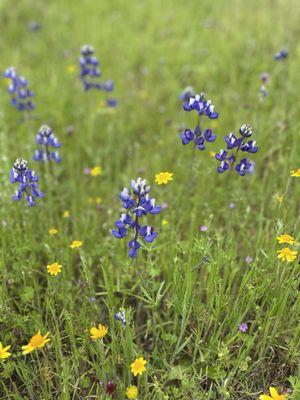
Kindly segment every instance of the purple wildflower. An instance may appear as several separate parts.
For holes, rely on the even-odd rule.
[[[19,187],[15,194],[12,198],[13,200],[17,201],[21,200],[24,194],[26,202],[30,207],[35,205],[36,198],[41,198],[44,196],[42,192],[40,192],[38,186],[38,182],[39,178],[36,176],[34,171],[28,169],[28,163],[24,159],[18,158],[15,162],[10,172],[10,183],[18,183]]]
[[[137,255],[141,245],[138,239],[140,238],[148,243],[152,243],[157,236],[157,233],[152,226],[144,225],[145,226],[140,225],[140,218],[150,214],[154,215],[160,213],[161,207],[155,204],[155,199],[149,196],[150,188],[144,179],[140,178],[131,181],[131,190],[124,188],[119,196],[123,207],[126,211],[126,213],[122,213],[120,219],[115,222],[115,228],[111,230],[111,232],[115,238],[121,239],[127,236],[128,228],[134,231],[134,238],[128,242],[129,251],[128,253],[130,258],[135,258]]]
[[[3,73],[4,78],[10,79],[10,83],[8,87],[8,92],[11,96],[11,104],[15,107],[20,111],[31,111],[36,108],[32,101],[32,98],[35,94],[29,89],[29,85],[28,80],[24,77],[18,75],[14,67],[10,67],[5,70],[4,75]]]
[[[246,322],[242,322],[244,323],[239,324],[238,329],[240,332],[245,333],[248,331],[248,324]]]
[[[215,155],[215,157],[220,163],[216,170],[220,173],[233,169],[241,176],[243,176],[254,171],[253,162],[245,158],[238,160],[237,158],[239,151],[246,152],[254,154],[259,150],[257,146],[255,141],[251,140],[247,140],[252,136],[252,127],[247,124],[243,124],[239,130],[240,137],[236,136],[234,133],[230,133],[227,137],[226,135],[224,139],[227,146],[227,150],[222,149],[220,152]]]
[[[36,143],[42,147],[38,148],[35,152],[33,159],[36,161],[42,161],[43,163],[47,161],[54,161],[58,163],[61,162],[61,158],[56,150],[52,151],[51,148],[60,148],[61,144],[56,137],[50,127],[46,125],[42,125],[39,130],[36,139]]]
[[[208,231],[208,227],[204,225],[200,227],[200,231],[203,232],[204,232]]]

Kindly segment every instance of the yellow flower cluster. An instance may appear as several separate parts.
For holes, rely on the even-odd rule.
[[[48,331],[45,336],[41,336],[40,329],[30,340],[28,344],[22,346],[22,354],[25,355],[33,351],[38,348],[43,348],[47,342],[51,341],[48,337],[50,333]],[[8,352],[8,351],[11,347],[10,345],[5,347],[4,348],[1,341],[0,344],[0,359],[2,360],[7,358],[11,356],[12,353]]]
[[[138,375],[142,375],[146,370],[145,364],[146,366],[147,362],[143,357],[139,357],[134,360],[131,364],[131,372],[134,376],[135,377]],[[138,389],[135,385],[130,385],[127,389],[126,391],[126,395],[129,400],[136,400],[139,393]]]
[[[283,261],[290,262],[294,261],[297,257],[298,253],[296,250],[293,250],[288,247],[284,247],[277,251],[277,257]],[[295,241],[294,237],[290,235],[285,233],[277,237],[277,241],[281,244],[285,244],[294,245]]]

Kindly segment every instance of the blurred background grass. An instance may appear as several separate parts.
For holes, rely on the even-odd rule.
[[[1,70],[11,65],[28,78],[36,96],[35,118],[25,121],[9,104],[4,81],[0,101],[2,254],[1,259],[1,342],[15,345],[14,355],[3,364],[1,372],[2,399],[33,398],[58,399],[105,398],[102,382],[112,379],[118,382],[117,398],[123,399],[125,388],[130,382],[129,366],[137,354],[149,359],[148,373],[139,381],[140,397],[158,399],[223,398],[254,399],[271,384],[291,388],[289,377],[299,375],[299,267],[296,263],[284,265],[276,260],[276,234],[286,232],[297,235],[299,227],[299,182],[290,177],[290,170],[299,168],[299,1],[281,1],[142,1],[24,2],[0,2],[1,36]],[[140,175],[149,180],[158,203],[166,202],[169,208],[152,221],[160,233],[155,245],[133,262],[127,259],[126,244],[112,239],[108,231],[121,211],[117,193],[132,179]],[[42,123],[48,123],[62,142],[62,163],[54,168],[54,177],[46,167],[32,161],[31,165],[40,176],[40,185],[46,196],[36,208],[30,209],[9,199],[14,189],[8,182],[8,174],[14,159],[20,156],[30,160],[35,148],[35,134]],[[181,129],[195,125],[195,117],[182,111],[179,94],[189,84],[198,92],[205,91],[221,116],[212,126],[219,138],[204,152],[198,152],[190,170],[191,148],[181,146],[179,135]],[[223,136],[244,123],[253,124],[260,151],[255,157],[256,173],[246,177],[217,175],[215,161],[208,152],[223,148]],[[81,45],[91,43],[100,61],[104,79],[114,79],[116,86],[114,95],[120,103],[113,113],[104,108],[101,92],[84,93],[78,78],[77,61]],[[51,331],[51,344],[44,354],[25,358],[18,349],[38,330]],[[89,341],[88,329],[97,322],[108,324],[110,332],[103,351]],[[126,308],[130,322],[123,332],[113,320],[113,315],[122,305]],[[154,175],[161,171],[174,172],[174,180],[166,188],[154,185]],[[260,74],[270,73],[269,96],[259,103]],[[55,279],[46,275],[46,265],[56,261],[63,263],[63,273]],[[95,165],[102,166],[103,174],[96,178],[84,176],[83,169]],[[273,61],[273,54],[283,47],[289,48],[289,59],[280,63]],[[68,246],[72,239],[84,240],[84,246],[74,256]],[[237,333],[238,323],[249,321],[250,331],[244,336]],[[47,231],[54,226],[60,233],[52,239]],[[248,254],[255,260],[249,266],[243,261]],[[199,233],[199,225],[208,225],[208,233]],[[38,31],[30,30],[33,21],[41,25]],[[61,218],[65,210],[70,210],[70,220]],[[276,199],[278,194],[285,196],[282,205]],[[101,206],[94,204],[97,197],[101,197]],[[73,135],[66,132],[70,125],[74,130]],[[88,301],[90,296],[97,298],[93,304]],[[161,227],[163,217],[169,223]]]

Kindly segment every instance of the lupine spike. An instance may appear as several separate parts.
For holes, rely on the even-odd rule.
[[[219,162],[220,160],[220,164],[217,168],[217,172],[222,173],[233,168],[240,176],[244,176],[249,173],[253,172],[254,168],[254,163],[246,158],[242,158],[242,159],[238,161],[237,158],[239,150],[250,153],[255,153],[260,149],[256,146],[256,142],[252,140],[247,140],[252,136],[253,130],[252,126],[247,124],[243,124],[239,129],[241,137],[237,137],[234,133],[230,133],[227,137],[226,135],[224,139],[227,146],[227,150],[222,149],[222,150],[214,156]],[[238,162],[234,167],[237,160]],[[233,154],[234,149],[235,153]]]
[[[54,161],[58,163],[61,162],[61,158],[56,150],[53,151],[51,148],[56,149],[61,147],[61,144],[56,137],[50,127],[46,125],[42,125],[40,128],[36,137],[36,143],[43,147],[37,149],[33,157],[34,161],[43,161],[41,162],[50,161]]]
[[[11,96],[11,104],[15,107],[20,111],[31,111],[35,109],[35,106],[32,101],[32,97],[34,97],[34,93],[29,89],[29,84],[26,78],[18,75],[14,67],[8,67],[3,74],[4,78],[10,79],[10,83],[8,87],[8,92]]]
[[[45,195],[40,191],[39,192],[38,183],[39,179],[36,175],[34,171],[30,170],[28,167],[28,163],[25,159],[17,158],[10,172],[10,183],[19,183],[19,187],[15,195],[11,198],[16,201],[22,200],[23,194],[28,205],[33,207],[36,203],[36,198],[41,198]]]
[[[90,45],[87,44],[81,47],[81,57],[79,58],[80,72],[80,77],[86,92],[92,89],[102,90],[107,93],[114,91],[114,83],[112,80],[108,80],[103,83],[102,84],[99,80],[101,73],[99,60],[94,56],[94,48]],[[117,103],[117,100],[110,98],[106,98],[106,103],[108,107],[116,107]]]
[[[153,227],[147,225],[141,226],[140,223],[140,218],[149,214],[157,214],[161,212],[161,207],[155,204],[155,198],[150,198],[149,194],[151,189],[147,184],[146,180],[139,178],[136,180],[131,180],[131,191],[126,188],[125,187],[119,196],[123,207],[127,212],[122,214],[119,220],[115,222],[115,228],[110,231],[116,239],[121,239],[128,235],[127,234],[128,229],[132,230],[134,234],[134,238],[128,242],[129,251],[128,253],[130,258],[136,258],[141,245],[138,239],[141,239],[148,243],[153,242],[157,236],[157,232],[154,231]]]
[[[186,145],[193,141],[195,147],[199,150],[205,150],[206,143],[214,142],[216,140],[216,136],[211,129],[201,130],[199,122],[199,117],[206,115],[210,119],[214,119],[218,118],[218,113],[214,111],[214,106],[210,100],[206,100],[204,92],[199,95],[192,95],[191,88],[187,88],[185,93],[184,91],[180,98],[185,99],[185,101],[183,104],[183,109],[189,112],[194,110],[199,114],[198,123],[193,132],[190,128],[186,128],[184,132],[181,133],[181,140],[183,145]]]

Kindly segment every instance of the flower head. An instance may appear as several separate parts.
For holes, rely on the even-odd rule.
[[[135,400],[137,398],[138,394],[138,388],[134,385],[132,385],[128,387],[126,391],[126,395],[129,400]]]
[[[299,168],[296,170],[291,171],[291,176],[294,177],[300,177],[300,168]]]
[[[1,341],[0,343],[0,359],[5,359],[11,356],[11,353],[7,351],[12,347],[10,345],[5,347],[4,348]]]
[[[10,182],[19,184],[19,187],[15,194],[12,198],[13,200],[17,201],[21,200],[24,193],[28,206],[34,206],[36,198],[41,198],[44,196],[42,192],[39,191],[38,186],[38,182],[39,178],[35,174],[35,172],[29,169],[27,161],[20,158],[17,158],[10,172]]]
[[[71,249],[73,249],[81,247],[83,245],[83,241],[76,240],[72,241],[72,242],[70,246]]]
[[[126,315],[124,310],[120,310],[119,312],[115,313],[114,317],[115,319],[116,320],[121,322],[124,327],[126,324]]]
[[[57,263],[52,263],[54,264],[47,265],[47,270],[50,275],[55,276],[61,273],[62,265],[61,265]]]
[[[248,330],[248,324],[245,322],[241,323],[238,327],[238,330],[243,333],[246,333]]]
[[[288,56],[288,51],[286,49],[283,49],[279,50],[274,56],[274,58],[276,61],[280,61],[287,58]]]
[[[131,365],[131,371],[134,376],[141,375],[146,371],[146,367],[145,366],[147,363],[147,361],[142,357],[138,358],[136,358],[134,362]]]
[[[70,217],[70,213],[67,209],[65,212],[64,210],[62,217],[65,218],[69,218]]]
[[[189,87],[186,87],[180,95],[179,97],[180,99],[181,100],[187,103],[189,103],[190,98],[195,97],[196,94],[195,93],[192,87],[188,86]]]
[[[116,383],[112,381],[108,381],[106,384],[106,393],[110,395],[112,395],[116,390],[117,385]]]
[[[206,95],[203,93],[199,94],[197,94],[193,97],[190,97],[188,102],[183,103],[183,109],[186,111],[190,111],[195,110],[198,114],[199,116],[204,115],[205,115],[211,119],[215,119],[218,118],[218,113],[214,111],[214,106],[211,101],[212,100],[206,100]]]
[[[285,394],[279,395],[277,390],[273,387],[271,387],[269,388],[270,396],[265,394],[261,395],[260,395],[259,399],[262,400],[284,400],[288,397]]]
[[[51,340],[47,338],[50,333],[51,332],[46,333],[45,337],[41,335],[40,330],[32,337],[27,345],[22,346],[23,351],[23,355],[25,355],[33,351],[38,348],[42,348],[44,347],[46,343],[50,341]]]
[[[247,124],[243,124],[239,129],[240,136],[237,136],[233,133],[228,134],[230,135],[224,137],[225,142],[227,147],[227,150],[222,149],[222,150],[214,156],[221,164],[217,167],[217,172],[222,173],[229,170],[234,169],[240,176],[244,176],[254,171],[254,163],[247,158],[242,158],[238,161],[238,156],[241,152],[245,152],[254,154],[259,150],[254,140],[247,140],[252,136],[253,132],[253,127]]]
[[[48,231],[51,236],[53,236],[57,234],[58,232],[59,231],[55,228],[50,228],[49,231]]]
[[[149,196],[150,188],[147,184],[146,180],[139,178],[136,180],[131,180],[131,191],[127,188],[123,189],[119,196],[123,207],[126,211],[126,213],[122,213],[120,219],[115,222],[115,228],[111,230],[111,232],[115,238],[121,239],[127,236],[128,229],[133,230],[134,234],[133,240],[130,240],[128,244],[129,251],[128,252],[130,258],[134,258],[137,257],[138,251],[141,246],[140,242],[138,241],[139,237],[150,244],[157,236],[157,235],[152,226],[147,225],[141,226],[140,223],[140,218],[150,214],[154,215],[160,213],[161,207],[156,204],[155,199]]]
[[[285,233],[281,235],[276,238],[277,240],[280,244],[285,243],[292,245],[295,243],[295,239],[290,235]]]
[[[97,166],[93,167],[90,171],[90,175],[94,177],[98,176],[102,174],[102,168],[100,166]]]
[[[167,184],[168,182],[173,180],[173,173],[167,172],[161,172],[155,175],[155,182],[159,185],[163,184]]]
[[[49,161],[54,161],[57,163],[61,162],[61,158],[56,150],[51,150],[51,148],[55,149],[61,147],[61,144],[56,137],[50,127],[46,125],[42,125],[39,130],[36,137],[36,143],[41,146],[35,152],[33,159],[36,161],[42,161],[43,163]]]
[[[297,251],[294,251],[287,247],[283,248],[276,253],[278,253],[277,257],[283,261],[290,262],[294,261],[297,257]]]
[[[11,81],[8,87],[8,92],[11,96],[11,104],[15,107],[20,111],[31,111],[36,108],[32,101],[34,94],[29,88],[29,84],[26,78],[18,75],[14,67],[10,67],[5,70],[3,76]]]
[[[93,89],[102,90],[106,93],[112,92],[114,89],[114,82],[111,80],[105,81],[104,83],[100,83],[99,79],[101,75],[99,64],[99,60],[94,56],[94,48],[90,45],[87,44],[81,47],[81,56],[79,59],[80,73],[80,77],[84,87],[85,91]],[[108,107],[115,107],[117,103],[117,100],[107,98],[106,101]]]
[[[93,327],[90,329],[91,339],[95,340],[100,339],[101,339],[107,334],[108,330],[108,328],[103,325],[99,324],[98,327]]]

